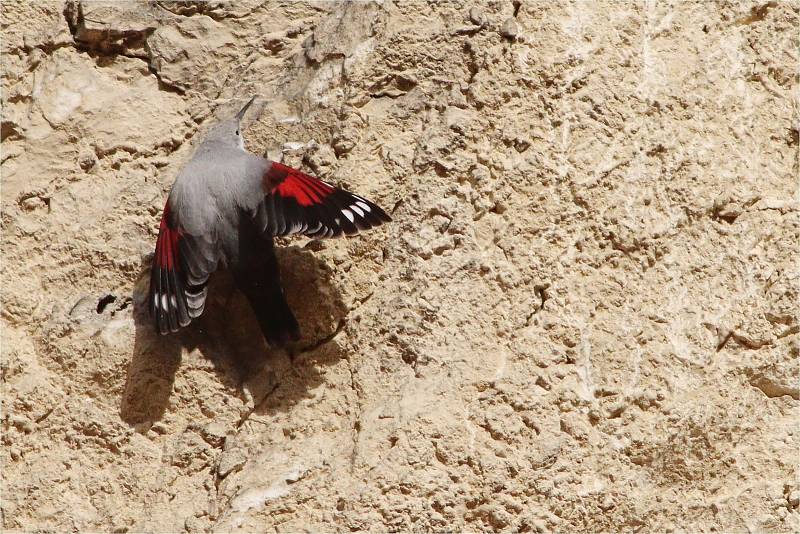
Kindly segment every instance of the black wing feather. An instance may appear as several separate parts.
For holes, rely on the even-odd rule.
[[[373,228],[392,219],[377,205],[361,197],[276,162],[272,162],[262,178],[265,194],[265,198],[256,211],[256,219],[265,234],[271,236],[281,236],[298,233],[317,238],[356,234],[361,231]]]

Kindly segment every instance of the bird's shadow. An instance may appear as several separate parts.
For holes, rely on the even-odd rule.
[[[342,357],[340,346],[332,341],[344,322],[348,310],[333,282],[330,268],[305,248],[292,246],[276,249],[286,298],[300,325],[302,337],[299,342],[285,348],[272,348],[266,344],[252,310],[243,295],[236,289],[228,272],[221,271],[212,276],[205,310],[202,316],[187,327],[174,334],[160,335],[156,330],[147,308],[147,298],[149,283],[149,261],[143,262],[142,271],[133,292],[135,333],[134,348],[121,401],[120,414],[123,420],[139,430],[146,430],[169,411],[176,373],[180,371],[181,356],[196,350],[211,361],[216,377],[232,394],[242,395],[246,384],[256,403],[279,383],[286,382],[291,384],[281,396],[280,408],[287,409],[307,396],[309,391],[323,382],[320,366],[333,364]]]

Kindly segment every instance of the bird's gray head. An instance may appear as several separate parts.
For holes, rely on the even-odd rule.
[[[256,98],[254,95],[235,116],[229,119],[220,122],[212,127],[205,139],[204,143],[222,144],[242,149],[244,148],[244,142],[241,133],[241,121],[248,109]]]

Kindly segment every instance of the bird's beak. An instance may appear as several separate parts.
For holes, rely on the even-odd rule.
[[[245,114],[248,109],[254,101],[256,97],[255,94],[244,106],[237,114],[236,117],[237,120],[241,121]]]

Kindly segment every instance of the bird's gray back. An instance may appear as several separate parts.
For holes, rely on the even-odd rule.
[[[170,207],[183,232],[210,241],[209,245],[223,252],[227,263],[235,263],[235,256],[238,249],[238,236],[239,218],[245,213],[252,214],[264,197],[262,178],[269,165],[268,161],[237,148],[206,142],[201,145],[176,179],[169,197]]]
[[[170,194],[170,205],[177,217],[184,231],[194,235],[205,233],[215,227],[220,219],[238,218],[240,209],[251,211],[264,199],[261,178],[269,165],[268,161],[240,149],[212,144],[204,143],[177,177]]]

